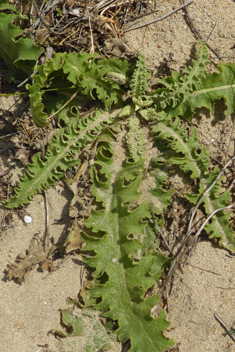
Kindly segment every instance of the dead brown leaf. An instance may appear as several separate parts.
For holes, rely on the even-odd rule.
[[[44,264],[43,268],[49,270],[49,263],[51,263],[48,258],[50,254],[55,250],[55,246],[50,247],[47,251],[44,251],[43,241],[39,238],[38,234],[35,234],[32,239],[29,248],[25,252],[25,254],[21,253],[17,256],[14,263],[7,265],[7,272],[5,276],[8,280],[16,280],[19,284],[25,281],[30,271],[40,264]],[[51,264],[50,265],[52,268]]]

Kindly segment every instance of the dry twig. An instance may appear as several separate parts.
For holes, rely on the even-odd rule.
[[[162,290],[165,288],[181,260],[182,256],[185,252],[186,251],[182,251],[183,247],[185,246],[189,239],[192,233],[192,225],[196,215],[196,213],[200,205],[205,197],[210,191],[221,177],[230,164],[235,160],[235,155],[234,157],[230,159],[222,169],[219,174],[214,181],[203,193],[197,203],[192,214],[190,219],[186,236],[183,241],[177,252],[170,268],[165,282],[161,289]],[[194,242],[193,246],[195,246],[195,244],[199,237],[201,232],[207,223],[217,212],[226,210],[232,208],[235,204],[235,202],[234,202],[228,206],[217,209],[208,216],[194,236]]]
[[[49,211],[48,204],[47,195],[46,191],[42,192],[44,193],[45,209],[46,216],[45,219],[45,231],[43,239],[43,248],[45,252],[49,247]]]
[[[227,333],[231,338],[235,343],[235,339],[231,332],[231,331],[222,320],[215,312],[214,316],[215,318],[225,330]]]
[[[182,5],[176,9],[161,17],[152,21],[148,22],[144,24],[141,24],[135,27],[125,29],[124,32],[124,33],[141,28],[155,23],[164,19],[168,17],[182,9],[193,2],[193,0],[191,0],[186,3]]]
[[[187,7],[185,6],[183,9],[184,12],[189,26],[194,33],[199,38],[205,43],[209,50],[213,52],[216,57],[220,60],[222,60],[222,57],[210,46],[197,29],[194,24],[192,19],[189,14]],[[180,1],[185,5],[187,5],[188,4],[184,4],[184,0]]]
[[[154,226],[160,235],[165,245],[169,252],[171,252],[171,250],[167,243],[161,230],[150,217],[149,220]]]

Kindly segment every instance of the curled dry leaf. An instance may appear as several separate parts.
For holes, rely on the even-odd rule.
[[[33,270],[37,265],[45,263],[47,260],[48,264],[47,267],[43,267],[41,268],[49,270],[51,265],[49,264],[48,259],[49,255],[52,253],[55,248],[54,246],[50,248],[45,252],[43,246],[43,241],[38,236],[38,234],[35,234],[32,239],[29,247],[26,251],[25,254],[21,253],[17,256],[13,264],[8,264],[7,267],[6,278],[9,280],[16,280],[19,284],[25,281],[27,276],[31,270]]]

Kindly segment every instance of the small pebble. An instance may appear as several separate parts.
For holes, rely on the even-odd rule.
[[[32,221],[32,217],[27,215],[25,216],[24,217],[24,221],[26,224],[30,224]]]

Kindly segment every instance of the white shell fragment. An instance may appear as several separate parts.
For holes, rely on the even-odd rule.
[[[30,224],[32,221],[32,217],[27,215],[24,216],[24,221],[26,224]]]
[[[71,15],[73,15],[79,17],[80,15],[80,10],[78,9],[73,9],[68,13]]]

